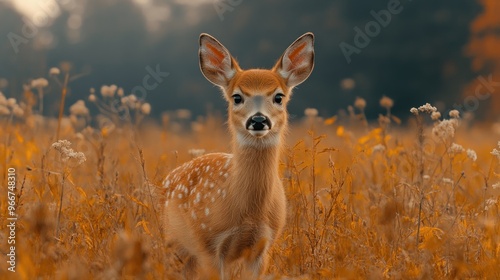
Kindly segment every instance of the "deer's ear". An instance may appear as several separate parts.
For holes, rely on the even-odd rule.
[[[201,33],[199,40],[200,45],[199,49],[200,69],[203,74],[210,82],[223,88],[227,87],[230,81],[240,69],[235,59],[233,59],[228,50],[217,40],[209,34]]]
[[[300,37],[287,48],[277,63],[273,68],[280,76],[284,78],[288,87],[294,87],[307,79],[312,71],[314,66],[314,34],[309,32]]]

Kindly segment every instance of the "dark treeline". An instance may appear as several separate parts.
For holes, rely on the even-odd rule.
[[[84,4],[65,6],[64,1],[54,1],[61,12],[48,27],[40,27],[31,39],[22,35],[27,21],[5,2],[0,2],[0,76],[10,81],[5,94],[17,96],[21,94],[23,84],[34,78],[48,75],[48,69],[66,60],[72,63],[72,73],[85,75],[71,82],[68,104],[87,97],[90,87],[98,89],[104,84],[116,84],[129,92],[136,86],[141,86],[148,67],[170,73],[153,89],[148,91],[146,98],[153,105],[153,114],[186,107],[196,114],[205,114],[208,107],[222,112],[225,105],[215,88],[204,79],[199,71],[197,54],[199,33],[204,32],[212,34],[222,42],[239,61],[242,67],[271,67],[288,45],[304,32],[311,31],[316,34],[316,67],[310,79],[295,91],[294,100],[289,107],[292,115],[301,116],[305,107],[315,107],[326,117],[353,103],[356,96],[364,97],[368,102],[367,112],[372,118],[382,111],[377,102],[384,94],[395,100],[394,114],[406,117],[410,108],[428,102],[447,104],[448,109],[463,98],[463,90],[474,77],[465,49],[470,39],[469,26],[481,11],[480,6],[473,1],[346,0],[309,2],[296,0],[247,1],[241,0],[225,0],[216,5],[210,1],[196,6],[188,1],[153,1],[154,8],[141,7],[128,0],[89,0]],[[354,79],[354,88],[341,88],[343,79]],[[12,34],[18,35],[28,40],[13,46]],[[74,28],[75,15],[82,21]],[[56,103],[57,95],[53,94],[47,97]],[[58,92],[57,86],[52,84],[50,91]],[[55,110],[46,114],[56,115]]]

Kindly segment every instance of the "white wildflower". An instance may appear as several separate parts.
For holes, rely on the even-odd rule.
[[[67,140],[58,140],[58,141],[52,144],[52,147],[60,153],[62,157],[62,161],[65,162],[69,161],[71,159],[75,159],[78,164],[80,164],[87,160],[83,152],[75,152],[74,150],[70,148],[71,144],[72,143]]]
[[[17,103],[17,102],[15,98],[9,98],[7,99],[7,103],[6,105],[11,108],[13,108]]]
[[[350,90],[354,88],[355,86],[355,80],[351,78],[344,78],[346,79],[342,79],[340,85],[342,89],[346,90]]]
[[[129,97],[129,101],[133,102],[133,103],[137,102],[138,99],[137,98],[134,94],[132,94],[127,97]]]
[[[101,88],[101,95],[104,97],[113,97],[117,88],[116,85],[110,85],[112,86],[104,85]]]
[[[85,102],[82,100],[78,100],[77,102],[70,107],[70,112],[72,115],[79,116],[85,116],[89,114],[89,110],[88,109],[85,105]]]
[[[383,96],[380,100],[379,102],[381,107],[388,109],[393,107],[394,103],[392,99],[386,96]]]
[[[96,102],[97,98],[96,98],[95,94],[90,94],[88,98],[90,102]]]
[[[130,95],[126,96],[125,96],[120,99],[122,103],[123,104],[127,106],[131,109],[140,109],[140,105],[141,106],[139,102],[136,101],[138,101],[137,97],[133,94]]]
[[[426,104],[419,107],[418,109],[420,112],[424,112],[429,113],[429,114],[437,111],[437,108],[433,106],[428,103],[426,103]]]
[[[146,115],[149,115],[151,111],[151,105],[149,103],[145,103],[141,105],[141,112]]]
[[[50,75],[55,75],[53,76],[58,75],[60,74],[60,69],[56,67],[52,67],[51,69],[50,67],[49,74]]]
[[[48,82],[45,78],[39,78],[31,81],[31,88],[35,88],[40,89],[48,86],[49,83]]]
[[[436,112],[432,112],[431,115],[431,119],[434,120],[439,120],[441,117],[441,113],[437,111]]]
[[[499,140],[498,145],[499,150],[498,151],[495,147],[492,151],[491,154],[497,157],[498,160],[500,160],[500,142]]]
[[[452,110],[449,112],[449,116],[452,118],[459,118],[460,116],[460,114],[458,110]]]
[[[205,154],[205,150],[203,149],[191,149],[187,152],[193,157],[198,157],[204,154]]]
[[[477,154],[474,150],[470,149],[467,149],[466,153],[468,158],[472,160],[472,161],[476,161],[477,159]]]
[[[24,111],[20,106],[16,104],[13,108],[12,111],[12,112],[16,117],[20,118],[24,115]]]
[[[373,148],[372,146],[372,152],[374,153],[379,152],[383,152],[387,149],[386,148],[384,145],[380,144],[377,145],[376,144]]]
[[[462,147],[464,146],[458,145],[460,144],[453,143],[449,149],[449,153],[458,154],[463,152],[466,150]]]
[[[494,184],[492,186],[493,189],[500,189],[500,182],[498,182]]]
[[[124,92],[123,88],[119,87],[121,88],[118,88],[117,92],[117,96],[122,97],[124,96]]]
[[[490,209],[493,205],[497,204],[498,200],[498,198],[490,198],[485,201],[485,209],[486,211]]]
[[[362,110],[366,107],[366,103],[365,99],[358,97],[357,97],[354,103],[354,106],[360,110]]]
[[[443,183],[452,184],[453,184],[453,180],[449,178],[442,178]]]
[[[1,105],[0,103],[0,116],[4,115],[2,116],[10,115],[10,111],[8,107],[4,105]]]
[[[418,109],[414,107],[413,106],[410,110],[411,113],[415,115],[418,115]]]
[[[458,121],[455,119],[451,119],[447,120],[444,120],[435,125],[433,129],[432,130],[433,135],[441,139],[445,139],[452,138],[454,137],[456,128],[458,125]]]
[[[304,115],[308,117],[314,118],[315,117],[318,115],[318,110],[315,108],[306,108],[304,111]]]

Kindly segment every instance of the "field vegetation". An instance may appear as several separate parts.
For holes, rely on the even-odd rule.
[[[268,274],[270,279],[500,279],[500,135],[493,125],[476,122],[469,113],[462,116],[458,111],[440,112],[430,104],[409,108],[404,122],[391,114],[392,100],[384,96],[380,101],[381,114],[377,120],[368,120],[363,112],[367,102],[360,98],[342,114],[320,117],[314,108],[305,109],[304,116],[294,116],[283,152],[280,167],[288,201],[288,215],[285,230],[272,249]],[[183,262],[170,244],[166,244],[160,221],[159,189],[166,174],[180,164],[204,153],[228,151],[229,142],[224,113],[214,113],[193,121],[187,109],[166,113],[158,120],[148,117],[152,106],[114,86],[106,86],[71,106],[69,111],[56,118],[42,117],[43,108],[37,100],[43,100],[44,80],[36,80],[19,100],[0,96],[0,153],[2,182],[7,182],[7,168],[16,169],[16,273],[7,270],[8,204],[6,187],[0,194],[1,279],[178,279]]]

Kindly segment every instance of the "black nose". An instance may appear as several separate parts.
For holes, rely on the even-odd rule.
[[[256,130],[258,131],[261,130],[270,129],[271,127],[271,123],[269,119],[266,116],[259,112],[249,118],[246,124],[248,130]]]
[[[261,115],[255,115],[251,117],[252,122],[258,123],[262,123],[266,121],[268,119],[265,116]]]

